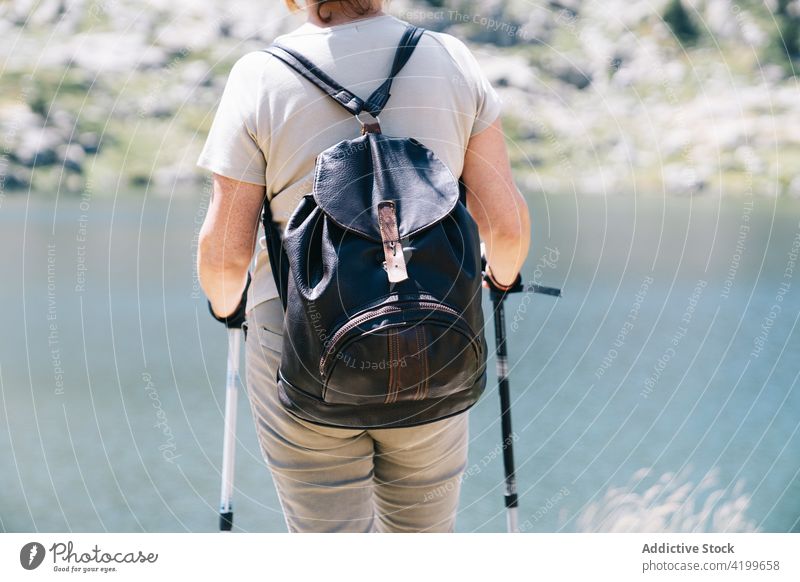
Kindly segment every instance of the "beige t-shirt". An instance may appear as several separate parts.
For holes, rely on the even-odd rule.
[[[239,59],[232,69],[198,165],[213,172],[240,181],[266,186],[274,219],[282,228],[301,198],[311,191],[315,156],[332,145],[360,134],[359,122],[325,93],[273,56],[264,52],[252,52]],[[414,137],[434,152],[456,177],[460,176],[469,138],[494,122],[500,112],[501,102],[467,47],[452,35],[426,30],[410,59],[392,83],[391,96],[380,116],[381,131],[389,136]],[[365,100],[383,81],[389,72],[396,48],[407,24],[389,14],[329,27],[320,27],[307,23],[275,40],[298,51],[343,86]],[[246,310],[278,296],[261,236]]]

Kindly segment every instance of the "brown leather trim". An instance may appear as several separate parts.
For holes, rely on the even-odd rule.
[[[389,365],[388,384],[386,397],[384,402],[387,404],[391,402],[396,381],[396,377],[394,369]],[[387,352],[388,356],[388,361],[390,362],[395,358],[394,349],[394,338],[395,334],[394,330],[391,329],[387,331],[387,340],[388,348]]]
[[[375,122],[364,122],[361,126],[361,135],[365,135],[367,133],[372,133],[381,134],[381,129],[379,123]]]
[[[385,261],[385,266],[389,281],[395,283],[408,279],[405,260],[402,245],[400,240],[395,203],[391,201],[383,201],[378,204],[378,217],[379,227],[383,245]]]
[[[401,348],[401,337],[398,333],[396,336],[397,345],[396,343],[397,351],[396,372],[402,369],[399,364],[401,360],[407,357],[402,353]],[[398,399],[399,393],[402,388],[400,380],[401,376],[396,373],[396,378],[395,403]]]
[[[393,348],[393,358],[389,361],[390,368],[393,361],[398,361],[401,356],[400,334],[396,330],[392,330]],[[398,394],[401,387],[401,380],[399,372],[399,368],[395,368],[393,371],[394,380],[392,390],[392,397],[391,402],[396,402],[398,398]]]
[[[394,362],[396,369],[396,396],[395,401],[399,400],[406,401],[418,399],[421,380],[421,362],[419,351],[419,341],[416,328],[402,328],[398,333],[398,359]]]
[[[421,326],[417,326],[414,328],[415,342],[416,351],[415,354],[415,358],[421,358],[420,345],[420,332]],[[417,400],[421,399],[422,394],[424,377],[420,377],[419,381],[417,383],[417,388],[414,399]],[[419,366],[420,371],[423,371],[423,366]]]
[[[426,398],[429,390],[429,367],[427,349],[427,340],[425,328],[422,326],[417,326],[416,330],[418,351],[418,355],[422,362],[420,369],[422,375],[418,389],[418,399],[422,400],[422,399]]]

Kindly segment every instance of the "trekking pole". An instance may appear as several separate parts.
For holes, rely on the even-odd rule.
[[[231,531],[233,523],[233,511],[232,502],[234,479],[238,389],[237,385],[240,350],[241,330],[237,328],[228,328],[228,347],[223,446],[222,477],[220,511],[220,531]]]
[[[234,477],[238,388],[240,352],[242,331],[246,338],[245,315],[246,299],[251,277],[248,271],[245,287],[239,304],[234,312],[226,317],[220,317],[215,314],[209,300],[208,305],[210,314],[218,321],[224,324],[228,331],[228,344],[223,447],[223,452],[221,476],[221,492],[219,529],[224,532],[230,532],[233,525],[233,511],[232,502]]]
[[[513,446],[514,436],[512,430],[510,388],[508,372],[504,302],[508,294],[526,291],[560,297],[561,290],[536,284],[524,286],[519,275],[511,288],[504,290],[497,288],[488,276],[484,277],[490,289],[490,297],[493,305],[496,349],[496,366],[501,409],[501,421],[503,460],[505,479],[505,504],[507,512],[507,532],[512,533],[519,533],[518,510],[518,498],[516,482]]]

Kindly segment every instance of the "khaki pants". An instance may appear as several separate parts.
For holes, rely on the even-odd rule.
[[[387,429],[363,430],[320,426],[300,419],[286,411],[278,400],[276,374],[280,359],[282,319],[281,302],[276,299],[259,304],[248,313],[248,332],[246,346],[246,376],[248,393],[262,452],[271,471],[289,530],[293,532],[448,532],[454,529],[462,473],[466,467],[468,438],[468,413],[416,427]]]

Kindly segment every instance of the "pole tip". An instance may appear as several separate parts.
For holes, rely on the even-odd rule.
[[[233,522],[233,511],[229,511],[220,513],[220,531],[226,532],[232,530]]]

